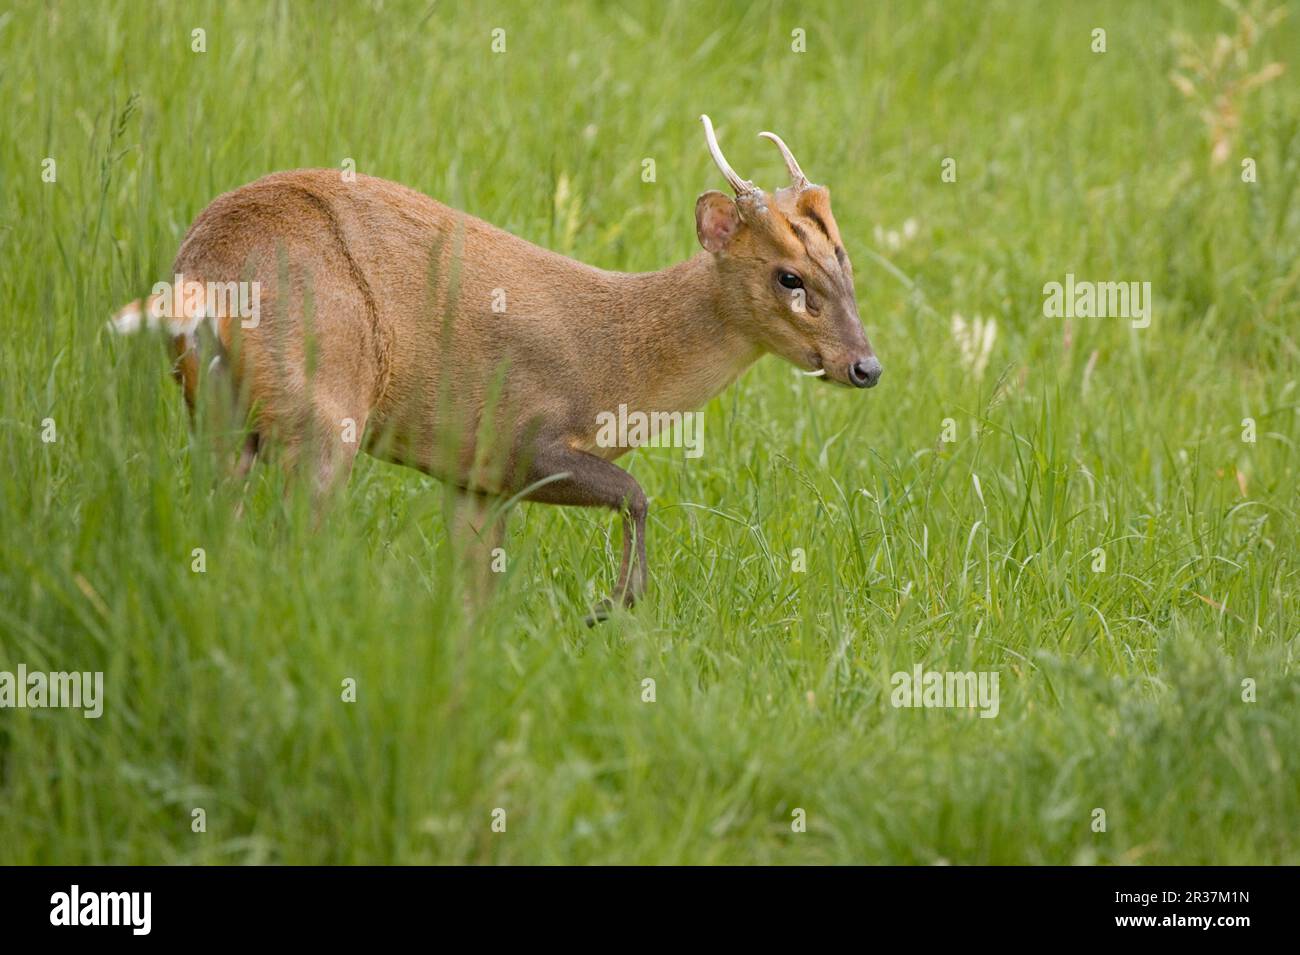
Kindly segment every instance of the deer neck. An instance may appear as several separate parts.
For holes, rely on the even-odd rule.
[[[697,409],[727,387],[762,354],[762,349],[739,331],[736,324],[727,320],[717,267],[711,254],[701,253],[682,263],[656,272],[611,274],[613,298],[623,306],[613,318],[622,354],[618,363],[625,378],[618,387],[630,409],[681,411]]]

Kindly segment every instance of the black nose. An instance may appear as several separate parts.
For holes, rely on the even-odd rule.
[[[875,356],[870,356],[856,361],[850,365],[848,374],[851,382],[856,388],[870,388],[876,385],[883,371],[881,364]]]

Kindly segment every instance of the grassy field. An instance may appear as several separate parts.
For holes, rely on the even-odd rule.
[[[103,671],[103,717],[66,709],[0,709],[0,863],[1300,863],[1300,491],[1300,83],[1300,9],[1254,35],[1221,3],[589,4],[28,2],[0,11],[0,251],[0,669]],[[241,522],[211,454],[192,438],[160,344],[109,338],[105,317],[165,277],[187,224],[217,194],[277,169],[355,163],[358,171],[400,181],[541,244],[609,269],[654,270],[695,253],[694,197],[723,183],[704,148],[699,113],[712,114],[731,163],[769,189],[784,182],[778,153],[754,134],[778,130],[814,181],[827,183],[857,276],[860,310],[887,371],[871,393],[825,388],[767,357],[706,409],[704,456],[651,448],[622,459],[650,494],[651,600],[589,631],[581,617],[613,583],[618,523],[601,512],[522,506],[510,516],[507,575],[482,615],[465,614],[438,482],[364,457],[322,528],[275,467],[255,470]],[[999,713],[893,707],[891,674],[914,668],[998,673]],[[1066,278],[1152,283],[1152,320],[1045,317],[1043,285]],[[1218,33],[1238,44],[1215,66]]]

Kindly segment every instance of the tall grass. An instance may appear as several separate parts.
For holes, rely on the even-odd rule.
[[[1300,863],[1298,623],[1297,283],[1300,279],[1300,86],[1279,80],[1245,96],[1230,160],[1214,165],[1206,123],[1173,82],[1179,32],[1207,44],[1239,19],[1219,3],[924,4],[140,3],[20,3],[0,17],[0,252],[0,455],[0,669],[103,670],[108,694],[102,719],[58,709],[0,710],[0,863],[513,862]],[[623,461],[650,494],[651,600],[591,631],[580,619],[613,582],[618,525],[603,513],[522,506],[511,515],[507,573],[490,608],[467,618],[436,481],[364,458],[322,528],[275,468],[256,470],[241,520],[209,454],[190,435],[162,347],[147,339],[110,340],[102,320],[165,276],[185,227],[212,196],[278,168],[342,165],[401,181],[537,242],[610,269],[656,269],[694,253],[693,198],[718,184],[695,117],[713,115],[733,165],[769,188],[782,180],[779,156],[753,133],[777,129],[814,180],[827,183],[857,275],[861,310],[887,373],[869,395],[824,388],[767,358],[706,409],[704,457],[644,449]],[[932,670],[996,670],[1003,695],[998,717],[890,706],[890,675],[919,663]],[[1042,286],[1065,277],[1152,282],[1155,321],[1044,318]],[[1248,55],[1299,69],[1300,17],[1295,7]],[[951,315],[997,322],[984,375],[965,365]],[[1257,160],[1258,183],[1241,182],[1240,158]],[[806,30],[808,53],[791,53],[792,29]],[[1107,53],[1091,52],[1093,28],[1107,29]],[[493,28],[506,29],[507,53],[491,53]],[[943,158],[956,158],[957,182],[940,181]],[[206,29],[206,54],[190,52],[193,29]],[[888,240],[911,217],[913,239]]]

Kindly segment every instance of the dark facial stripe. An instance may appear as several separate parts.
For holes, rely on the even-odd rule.
[[[826,268],[813,253],[809,244],[809,233],[793,219],[785,218],[784,220],[804,246],[807,257],[826,277],[833,286],[837,285],[846,293],[851,293],[852,287],[844,266],[846,256],[842,247],[835,245],[835,256],[840,269],[840,274],[836,275]],[[817,215],[811,216],[825,232],[825,223]]]
[[[840,274],[835,274],[822,263],[822,261],[810,254],[809,259],[826,277],[833,286],[837,286],[842,290],[847,289],[847,277],[843,274],[842,265],[840,269]]]
[[[813,209],[807,209],[806,214],[821,230],[826,236],[828,240],[831,238],[828,227],[817,211]]]
[[[808,245],[808,234],[798,223],[793,220],[787,219],[787,221],[795,235],[802,243],[807,250]]]

